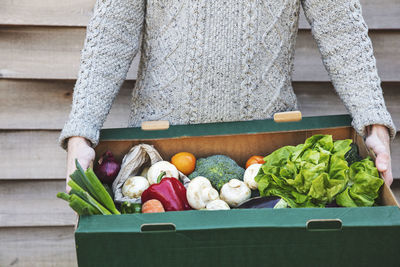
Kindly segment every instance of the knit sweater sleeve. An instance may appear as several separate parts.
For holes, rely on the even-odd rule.
[[[353,126],[359,134],[365,137],[366,133],[366,126],[376,124],[385,125],[389,130],[391,138],[395,138],[396,130],[391,117],[386,108],[380,83],[381,82],[377,72],[376,63],[370,38],[368,36],[368,29],[362,16],[361,6],[359,0],[333,0],[329,1],[321,0],[301,0],[305,13],[307,19],[311,26],[313,36],[317,43],[322,56],[324,65],[328,72],[336,90],[353,119]]]
[[[144,0],[97,0],[94,10],[94,13],[88,25],[84,47],[81,53],[80,69],[77,81],[74,88],[72,108],[68,119],[61,133],[59,140],[61,146],[65,149],[67,146],[67,141],[69,137],[78,136],[84,137],[90,141],[94,147],[97,145],[99,137],[99,131],[103,124],[114,100],[122,84],[125,79],[129,68],[133,59],[137,53],[140,45],[139,41],[143,26],[145,7]]]

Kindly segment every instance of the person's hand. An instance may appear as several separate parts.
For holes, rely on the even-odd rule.
[[[376,155],[376,160],[375,164],[379,172],[381,172],[384,179],[387,185],[389,186],[392,184],[393,180],[391,164],[390,147],[390,138],[388,129],[382,125],[371,125],[368,130],[368,135],[366,139],[366,144]]]
[[[70,174],[72,174],[76,169],[75,163],[75,159],[79,159],[78,160],[84,170],[88,168],[95,157],[95,151],[90,145],[89,141],[82,137],[70,137],[68,141],[67,166],[66,192],[68,192],[69,194],[70,188],[67,183],[70,179]]]

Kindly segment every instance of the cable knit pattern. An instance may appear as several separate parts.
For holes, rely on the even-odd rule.
[[[391,137],[394,138],[396,131],[391,117],[386,108],[382,94],[381,83],[377,72],[375,59],[370,38],[368,36],[368,28],[362,16],[361,6],[358,0],[337,0],[333,1],[313,0],[302,0],[303,7],[307,18],[312,27],[312,33],[317,42],[322,55],[323,61],[335,88],[353,118],[353,126],[361,135],[365,136],[365,125],[380,124],[386,125],[389,128]]]
[[[137,80],[132,95],[131,117],[128,126],[138,126],[145,120],[169,120],[171,124],[185,124],[270,118],[276,112],[297,109],[297,102],[291,84],[295,41],[297,34],[300,3],[303,7],[321,52],[324,64],[338,93],[353,118],[353,125],[360,134],[365,135],[365,126],[373,124],[384,124],[390,129],[391,137],[395,136],[395,128],[384,102],[371,43],[358,0],[251,0],[245,1],[233,0],[219,1],[197,0],[97,0],[93,16],[88,26],[84,48],[82,52],[80,73],[74,90],[72,110],[60,137],[61,144],[65,149],[67,137],[82,136],[90,140],[94,146],[98,143],[99,132],[131,64],[140,47],[141,55]]]

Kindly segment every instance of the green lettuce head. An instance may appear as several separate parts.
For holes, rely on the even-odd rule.
[[[278,196],[284,199],[292,208],[301,207],[325,207],[325,205],[332,202],[338,194],[343,194],[347,191],[346,187],[351,176],[353,185],[355,184],[353,177],[357,176],[360,181],[362,174],[371,172],[371,167],[356,167],[349,169],[348,164],[345,158],[346,153],[351,149],[352,140],[348,139],[344,140],[333,141],[332,135],[314,135],[306,140],[305,143],[295,146],[286,146],[279,149],[264,158],[265,163],[263,165],[255,179],[258,183],[259,192],[263,196]],[[355,195],[359,196],[357,205],[361,203],[360,196],[365,199],[365,195],[359,193],[362,188],[356,187],[348,192],[349,196],[353,195],[350,199],[354,199]],[[375,182],[373,184],[366,194],[376,193],[380,186],[376,188],[379,183]],[[345,205],[351,201],[343,196],[346,200],[339,205]],[[376,198],[373,194],[372,201]],[[376,177],[374,172],[371,176]]]

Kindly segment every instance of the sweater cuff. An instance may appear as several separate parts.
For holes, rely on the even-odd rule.
[[[365,139],[367,135],[367,126],[377,124],[386,126],[388,128],[390,137],[393,142],[396,134],[396,128],[389,113],[386,109],[372,109],[374,108],[368,110],[364,110],[353,116],[352,124],[356,131]]]
[[[90,126],[83,127],[83,125],[68,121],[65,125],[60,135],[59,139],[59,143],[62,148],[66,150],[67,150],[68,140],[68,138],[75,136],[83,137],[90,141],[92,147],[94,148],[98,144],[99,140],[99,134],[100,130],[95,127],[88,127]]]

